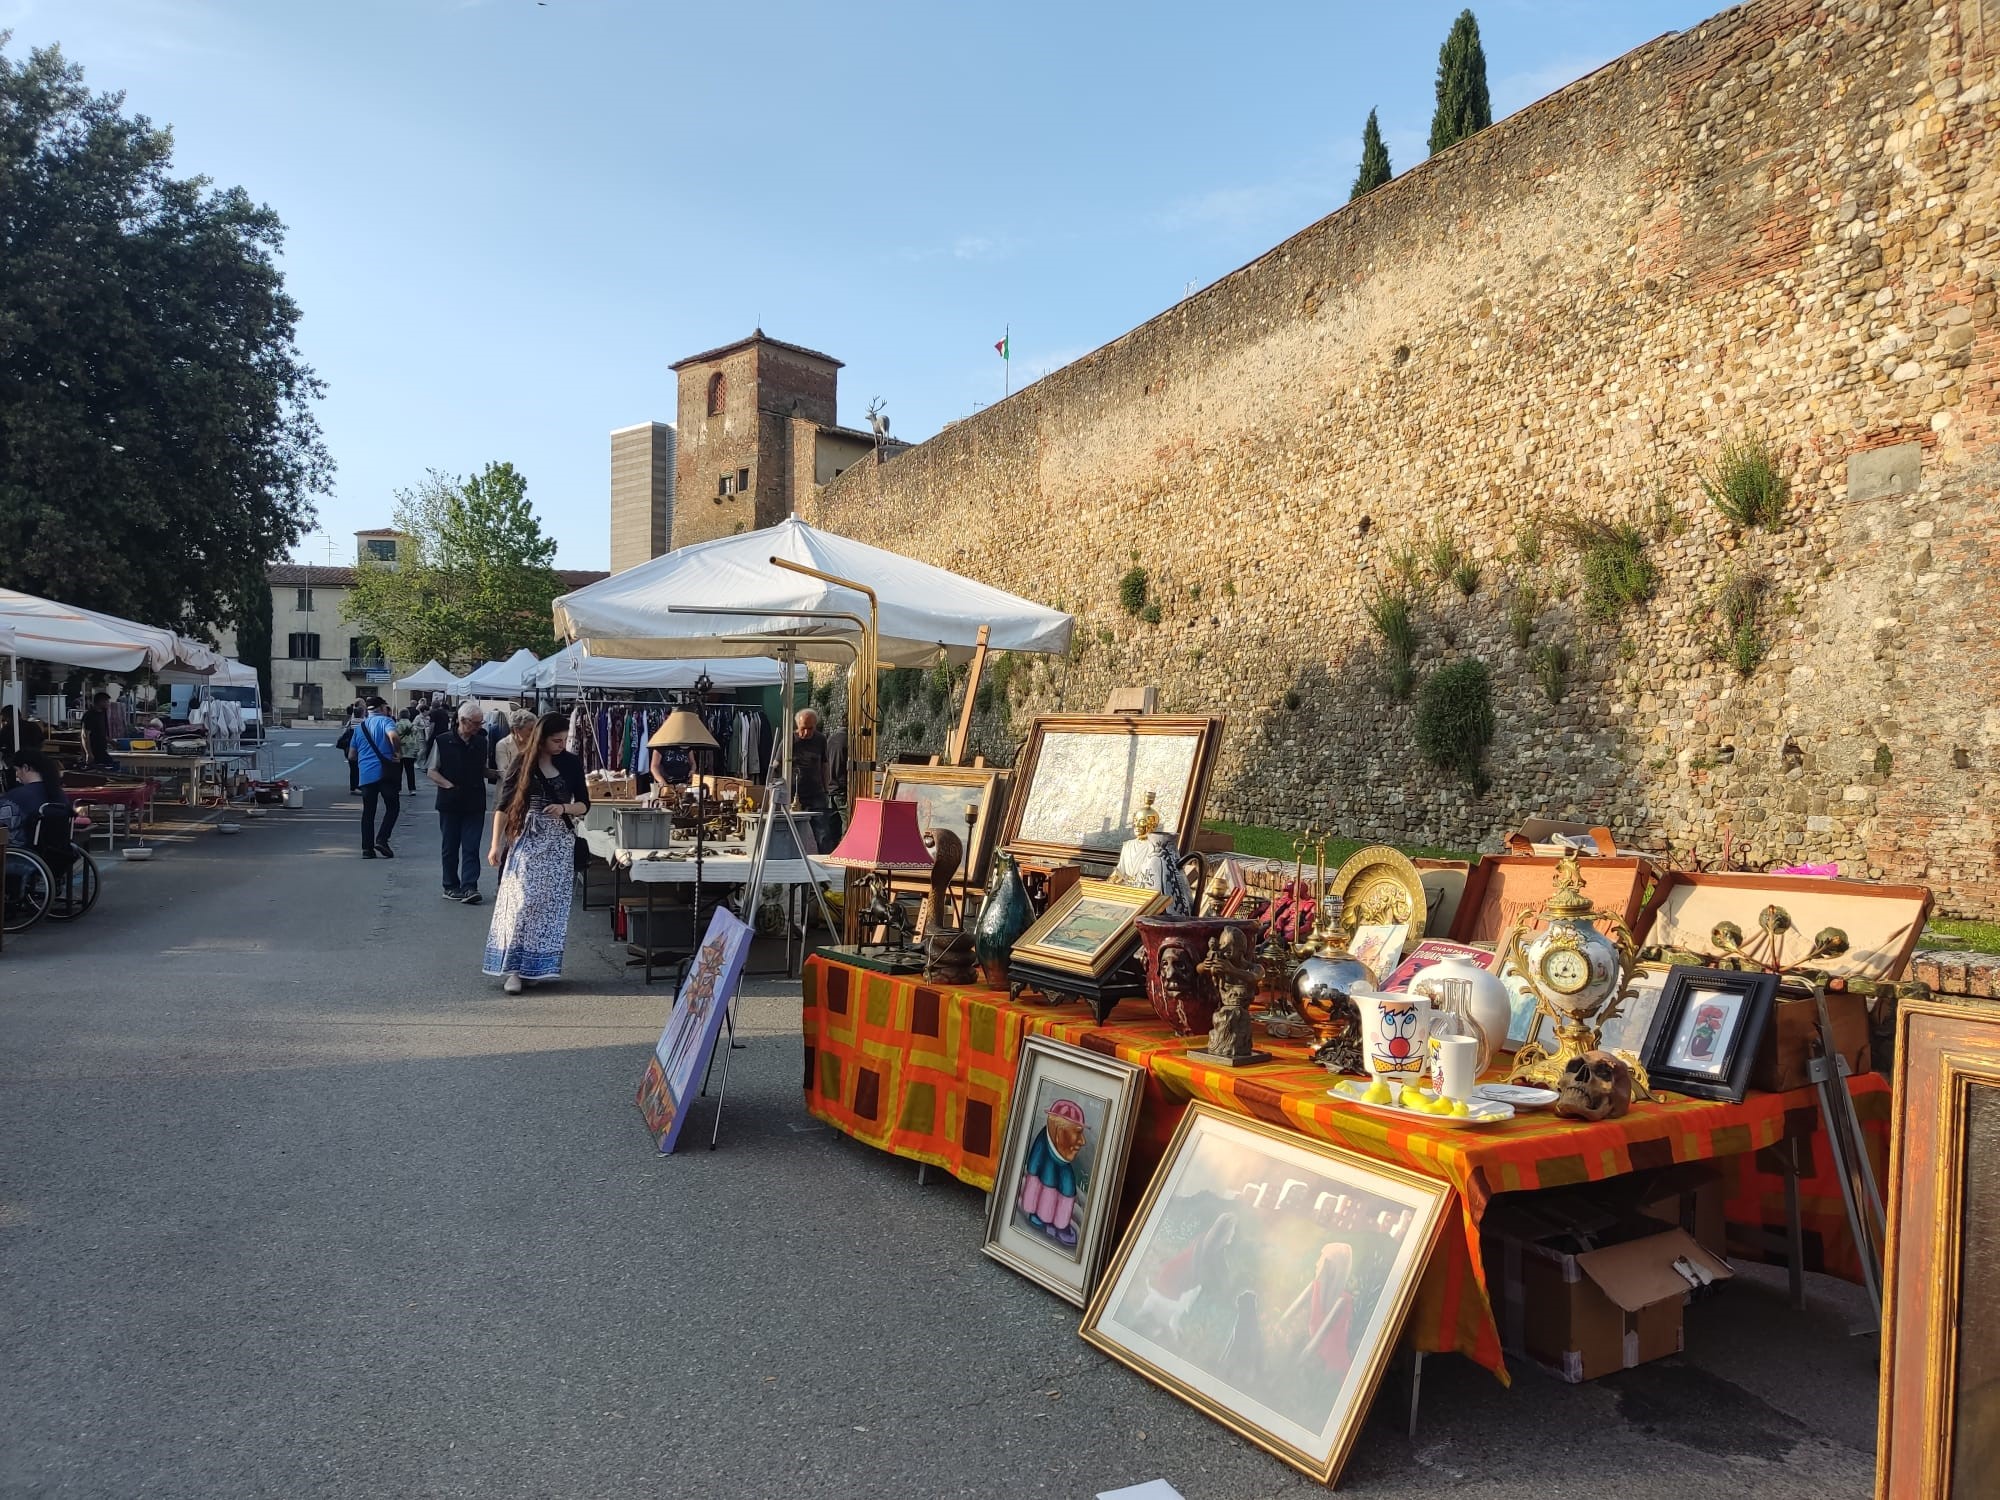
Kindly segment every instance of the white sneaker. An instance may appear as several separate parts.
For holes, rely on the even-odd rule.
[[[520,975],[510,973],[505,976],[503,982],[503,991],[508,994],[518,994],[522,992],[523,986]]]

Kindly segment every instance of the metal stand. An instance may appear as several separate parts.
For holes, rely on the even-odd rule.
[[[1814,996],[1818,1014],[1819,1054],[1808,1063],[1808,1074],[1819,1093],[1821,1115],[1840,1184],[1848,1224],[1855,1246],[1865,1286],[1879,1323],[1882,1301],[1882,1261],[1886,1219],[1883,1204],[1847,1081],[1852,1069],[1837,1049],[1823,989]],[[1788,1198],[1797,1191],[1795,1179],[1788,1185]]]
[[[709,1073],[713,1073],[716,1049],[724,1052],[722,1072],[717,1088],[717,1102],[712,1123],[710,1149],[715,1151],[719,1135],[719,1128],[726,1096],[726,1088],[731,1052],[743,1049],[744,1045],[736,1040],[734,1018],[735,997],[732,996],[731,1004],[724,1016],[724,1023],[728,1033],[727,1047],[712,1049],[705,1072],[701,1095],[706,1097]]]
[[[790,805],[788,791],[781,785],[767,785],[770,803],[761,822],[753,851],[750,874],[743,888],[744,910],[738,915],[754,929],[756,910],[761,898],[770,839],[779,819],[783,819],[801,859],[805,859],[805,839],[802,835],[799,812]],[[839,936],[817,879],[808,881],[828,932]],[[787,899],[785,946],[785,975],[791,974],[791,933],[790,903]]]

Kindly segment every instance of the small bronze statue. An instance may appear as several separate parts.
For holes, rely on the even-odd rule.
[[[1251,953],[1248,937],[1240,928],[1228,928],[1210,942],[1206,957],[1196,967],[1213,980],[1222,999],[1211,1024],[1207,1049],[1192,1051],[1191,1056],[1235,1067],[1270,1061],[1270,1054],[1253,1048],[1249,1008],[1256,995],[1263,968]]]

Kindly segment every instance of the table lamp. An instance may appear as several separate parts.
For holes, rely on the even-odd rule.
[[[648,739],[649,747],[683,749],[689,753],[697,794],[696,863],[690,947],[698,947],[702,940],[701,913],[705,818],[704,782],[701,767],[695,753],[703,749],[716,750],[720,745],[696,712],[684,706],[672,711],[662,725]],[[753,914],[745,912],[744,918],[751,921]],[[671,843],[671,818],[668,837]]]
[[[900,929],[902,922],[887,898],[889,871],[930,872],[934,864],[934,855],[924,842],[919,824],[918,807],[914,801],[860,798],[855,801],[850,825],[835,851],[824,857],[826,863],[869,872],[864,881],[869,893],[865,920]]]

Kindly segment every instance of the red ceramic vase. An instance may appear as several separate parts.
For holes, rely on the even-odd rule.
[[[1156,1015],[1180,1035],[1206,1034],[1221,1002],[1213,977],[1201,971],[1210,943],[1231,927],[1244,932],[1254,951],[1257,923],[1244,918],[1151,916],[1135,919],[1144,952],[1148,999]]]

